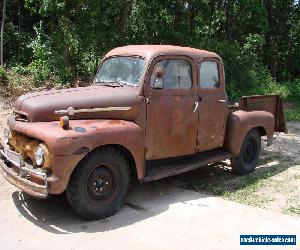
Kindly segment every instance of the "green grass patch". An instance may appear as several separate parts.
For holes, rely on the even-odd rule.
[[[288,200],[288,204],[287,205],[283,210],[284,213],[292,215],[296,215],[300,216],[300,196],[295,196],[293,197]]]
[[[285,208],[283,211],[284,213],[292,215],[300,215],[300,207],[288,206],[290,207]]]

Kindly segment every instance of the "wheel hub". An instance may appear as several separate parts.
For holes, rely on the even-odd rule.
[[[109,181],[103,180],[105,179],[98,178],[93,184],[94,188],[95,186],[95,191],[100,193],[104,191],[108,188],[110,184]]]
[[[92,199],[105,199],[112,195],[114,192],[116,188],[116,184],[114,180],[114,176],[112,172],[107,169],[109,168],[103,167],[98,167],[93,170],[93,171],[88,178],[87,183],[87,190]]]

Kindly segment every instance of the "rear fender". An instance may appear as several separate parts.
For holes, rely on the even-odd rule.
[[[269,146],[272,142],[272,137],[273,139],[275,121],[274,116],[272,113],[265,111],[247,111],[239,110],[230,114],[229,115],[227,121],[226,134],[224,148],[229,152],[235,155],[238,155],[245,136],[251,129],[258,128],[261,135],[267,135],[267,145]]]

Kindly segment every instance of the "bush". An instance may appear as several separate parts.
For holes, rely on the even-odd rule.
[[[288,90],[288,94],[286,98],[287,101],[300,102],[300,79],[299,79],[292,82],[285,83],[284,86],[287,86]]]
[[[8,80],[6,72],[4,68],[0,66],[0,84],[3,85],[7,85],[7,82]]]
[[[300,100],[300,81],[298,80],[293,82],[278,83],[273,81],[267,82],[259,87],[257,90],[257,94],[263,94],[261,95],[270,94],[277,94],[281,96],[285,101],[294,102],[299,102]]]
[[[46,36],[43,31],[42,24],[42,22],[40,22],[39,26],[34,28],[37,36],[32,41],[29,45],[29,48],[31,48],[33,52],[33,59],[29,67],[30,72],[32,73],[37,84],[40,85],[44,82],[50,78],[52,70],[51,63],[50,59],[52,54],[51,51],[49,44],[47,44]]]
[[[11,68],[12,73],[13,73],[17,75],[24,75],[24,76],[32,74],[31,73],[30,69],[29,67],[25,67],[20,65],[12,67]]]

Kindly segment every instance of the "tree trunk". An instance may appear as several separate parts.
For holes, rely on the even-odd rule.
[[[4,66],[3,55],[3,42],[4,32],[4,28],[6,13],[6,0],[4,0],[3,3],[3,10],[2,17],[1,30],[0,49],[0,56],[1,64],[2,68]]]
[[[64,49],[64,54],[63,59],[65,67],[66,66],[70,66],[70,48],[68,44],[65,44]]]

